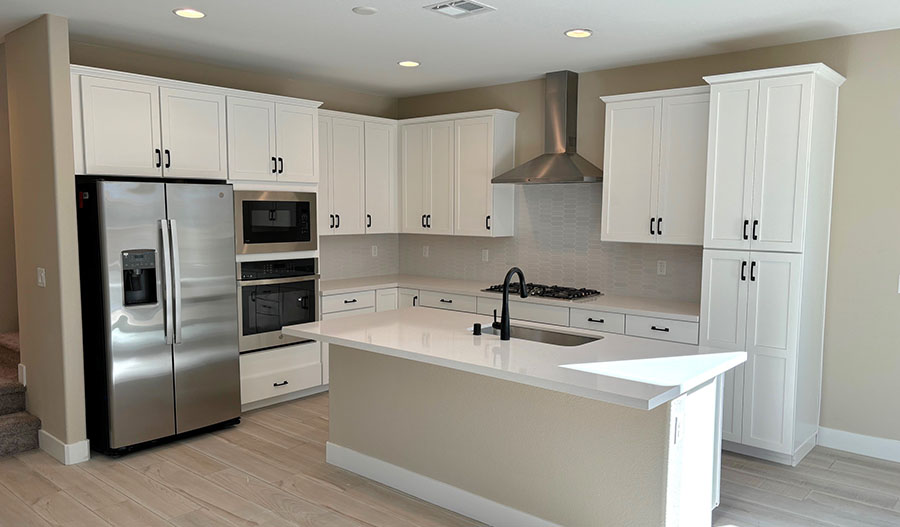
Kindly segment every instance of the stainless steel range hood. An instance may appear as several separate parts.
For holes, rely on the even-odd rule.
[[[492,179],[492,183],[536,184],[598,182],[602,181],[602,170],[576,153],[578,77],[576,73],[569,71],[560,71],[547,74],[546,79],[545,110],[545,153]]]

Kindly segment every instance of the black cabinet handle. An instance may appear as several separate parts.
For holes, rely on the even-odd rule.
[[[284,381],[273,383],[273,387],[279,387],[284,386],[289,384],[287,380],[284,380]]]
[[[278,172],[279,174],[284,172],[284,162],[282,157],[278,157],[278,161],[279,165]]]
[[[165,149],[165,153],[166,159],[165,168],[170,168],[171,166],[171,156],[170,151],[169,149]]]
[[[452,299],[448,300],[448,299],[441,298],[440,301],[441,303],[445,303],[452,304]]]
[[[747,230],[749,225],[749,220],[745,219],[743,225],[743,240],[748,240],[748,234]]]
[[[667,327],[663,327],[661,328],[654,325],[655,326],[651,326],[651,330],[663,332],[668,332],[671,330]]]
[[[340,215],[338,214],[335,215],[336,221],[335,228],[340,228]]]
[[[759,224],[759,220],[754,220],[753,222],[752,235],[752,239],[754,240],[758,240],[757,227],[758,229]]]
[[[741,275],[741,279],[742,281],[746,281],[746,271],[747,263],[746,261],[742,261]]]
[[[595,319],[590,317],[587,319],[589,322],[602,323],[600,324],[605,323],[605,320],[603,319]]]
[[[663,221],[664,220],[660,217],[661,218],[657,218],[657,234],[659,235],[663,235],[662,225]]]
[[[426,226],[427,228],[431,228],[431,215],[429,214],[427,215],[426,216]]]
[[[155,149],[155,153],[157,157],[157,158],[156,165],[155,163],[156,168],[160,168],[162,164],[161,150],[159,149]]]
[[[412,305],[414,308],[417,304],[418,295],[414,295],[413,298],[412,303]]]
[[[356,303],[358,300],[354,298],[355,299],[345,300],[344,301],[345,304],[349,304]]]
[[[272,172],[273,174],[277,173],[277,158],[273,156],[271,159],[273,164],[272,167]]]
[[[372,218],[370,214],[368,214],[366,215],[367,219],[367,228],[371,228],[372,226]]]
[[[426,228],[426,224],[425,221],[426,215],[423,214],[422,216],[421,223],[422,227],[425,228]]]
[[[757,263],[756,261],[751,262],[750,280],[752,281],[756,281],[756,277],[755,270]]]
[[[655,218],[651,218],[650,221],[650,234],[652,235],[656,235],[655,229],[654,228]]]
[[[489,215],[486,216],[485,225],[487,230],[490,230],[491,228],[490,219],[491,221],[491,216]]]
[[[335,226],[335,217],[332,213],[330,216],[331,223],[329,227],[333,229]]]

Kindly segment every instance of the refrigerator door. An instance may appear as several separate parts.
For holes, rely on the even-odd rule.
[[[240,416],[240,385],[236,283],[234,256],[233,211],[232,187],[227,185],[185,184],[166,184],[166,200],[172,239],[174,290],[174,374],[176,429],[180,434]]]
[[[159,222],[167,217],[163,183],[101,182],[98,186],[98,199],[104,315],[108,382],[109,438],[111,448],[123,447],[175,434],[172,352],[166,341],[166,303],[170,300],[163,285],[168,276],[163,261],[164,223]]]

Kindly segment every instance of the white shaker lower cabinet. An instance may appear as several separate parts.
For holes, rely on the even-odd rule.
[[[414,289],[402,288],[398,288],[398,308],[415,307],[418,305],[419,291]]]
[[[241,404],[246,405],[272,398],[286,396],[292,393],[322,385],[322,365],[319,342],[307,342],[301,344],[242,354],[240,358],[241,382]]]
[[[376,291],[376,312],[394,310],[398,309],[399,301],[399,297],[398,288],[387,288],[385,289],[380,289]]]
[[[697,87],[603,97],[606,107],[604,156],[603,215],[601,238],[606,241],[703,245],[703,208],[705,189],[709,103],[709,87]]]

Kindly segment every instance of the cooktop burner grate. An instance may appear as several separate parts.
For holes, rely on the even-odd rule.
[[[530,283],[526,283],[526,289],[530,295],[568,300],[576,300],[599,296],[603,294],[599,291],[593,289],[564,287],[556,285],[551,286],[540,284]],[[482,291],[502,293],[503,289],[502,284],[490,286]],[[519,294],[520,286],[518,282],[510,283],[510,294]]]

